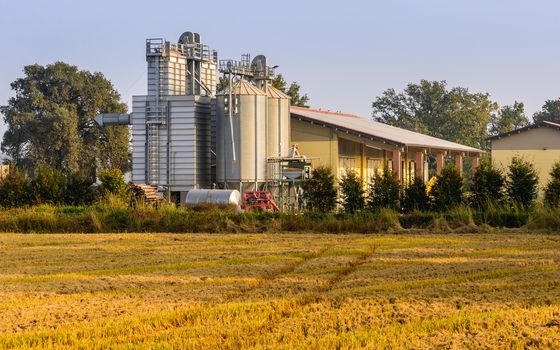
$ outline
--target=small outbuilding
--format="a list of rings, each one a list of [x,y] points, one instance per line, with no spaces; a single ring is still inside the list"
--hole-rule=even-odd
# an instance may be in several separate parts
[[[513,157],[519,157],[533,163],[538,173],[541,188],[547,184],[549,180],[549,173],[554,163],[560,161],[560,124],[548,121],[544,121],[489,138],[490,142],[492,162],[494,166],[504,169],[510,164]]]

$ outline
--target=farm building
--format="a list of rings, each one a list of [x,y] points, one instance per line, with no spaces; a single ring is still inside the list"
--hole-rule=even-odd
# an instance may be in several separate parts
[[[281,207],[293,206],[296,188],[313,166],[326,165],[331,167],[339,178],[345,170],[354,169],[365,181],[386,165],[406,183],[415,177],[427,179],[427,154],[436,155],[438,172],[442,169],[446,157],[452,157],[461,169],[463,157],[473,157],[475,169],[482,151],[469,147],[379,123],[357,116],[290,106],[290,97],[272,86],[276,66],[270,66],[265,56],[242,55],[240,60],[218,60],[218,53],[203,43],[199,34],[185,31],[175,43],[164,39],[146,39],[147,94],[133,97],[132,114],[102,114],[95,118],[100,125],[132,125],[132,182],[151,185],[182,202],[190,190],[197,189],[227,189],[241,192],[264,191],[270,193]],[[218,89],[217,73],[222,73],[221,89]]]
[[[291,143],[297,145],[300,153],[313,158],[312,162],[313,166],[324,165],[336,170],[336,174],[339,178],[347,170],[355,171],[366,183],[376,172],[382,171],[384,164],[398,175],[402,183],[407,183],[417,177],[426,181],[428,177],[427,155],[434,155],[437,162],[437,173],[441,171],[446,157],[452,157],[462,171],[463,157],[467,156],[473,159],[473,171],[478,165],[482,151],[474,148],[377,122],[354,115],[296,107],[291,107]]]
[[[541,187],[547,184],[549,180],[549,173],[554,163],[560,161],[560,124],[547,121],[544,121],[509,132],[495,136],[490,138],[492,162],[494,166],[504,169],[510,164],[513,157],[520,157],[533,163],[538,173]]]

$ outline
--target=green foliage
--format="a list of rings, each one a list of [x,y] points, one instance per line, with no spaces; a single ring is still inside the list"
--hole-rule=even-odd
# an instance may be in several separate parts
[[[477,208],[482,208],[486,207],[490,204],[494,205],[498,205],[502,203],[504,199],[505,181],[505,177],[502,171],[489,164],[483,163],[477,170],[473,178],[471,203]]]
[[[72,173],[67,176],[66,186],[66,190],[64,196],[64,202],[69,205],[87,205],[92,203],[94,199],[94,192],[92,189],[93,182],[90,177],[84,175],[78,172]]]
[[[431,190],[431,194],[434,198],[434,205],[437,210],[447,210],[456,206],[462,203],[463,195],[463,179],[457,167],[453,164],[447,164],[443,169],[440,175],[437,176],[437,181]]]
[[[223,76],[220,76],[216,87],[216,91],[219,92],[220,92],[226,89],[229,85],[229,80],[225,75],[221,75]]]
[[[545,190],[544,201],[545,205],[555,208],[560,207],[560,162],[556,162],[553,166],[550,172],[550,179],[548,184],[546,185]]]
[[[341,202],[345,212],[350,213],[354,213],[363,209],[365,205],[365,192],[363,184],[360,178],[355,171],[348,171],[341,179],[339,187],[341,194]]]
[[[302,183],[302,187],[304,191],[304,196],[306,203],[307,209],[313,211],[326,213],[331,212],[335,209],[337,193],[335,186],[335,178],[330,168],[322,166],[316,168],[312,171],[311,178]]]
[[[300,92],[301,86],[296,82],[292,82],[286,89],[287,84],[284,78],[280,73],[271,82],[272,86],[280,90],[290,96],[291,100],[291,105],[294,106],[304,107],[308,107],[307,104],[309,100],[307,94],[301,94]]]
[[[99,180],[102,182],[98,189],[99,196],[106,198],[111,198],[110,194],[111,195],[124,199],[129,197],[127,184],[125,183],[123,175],[120,169],[114,168],[101,170],[99,174]]]
[[[35,64],[24,67],[24,77],[18,79],[10,85],[16,96],[10,99],[7,106],[1,106],[0,110],[8,127],[4,135],[1,148],[12,160],[16,166],[25,167],[33,171],[43,163],[66,173],[81,171],[94,178],[97,163],[104,167],[116,167],[124,170],[130,166],[129,157],[129,132],[126,126],[101,128],[92,119],[101,112],[125,113],[127,109],[126,105],[120,102],[120,96],[109,81],[100,73],[91,73],[87,71],[80,71],[75,67],[62,62],[57,62],[46,66]]]
[[[34,204],[62,204],[64,201],[66,185],[66,178],[62,172],[47,165],[40,165],[37,169],[35,177],[30,184],[30,196]]]
[[[536,112],[533,116],[533,122],[538,123],[544,121],[549,121],[553,122],[560,123],[560,98],[555,100],[546,100],[540,112]]]
[[[419,132],[482,149],[486,147],[486,139],[488,135],[488,125],[493,118],[498,107],[496,103],[491,101],[487,93],[470,93],[466,88],[456,87],[448,90],[446,81],[433,81],[421,80],[419,84],[409,84],[402,93],[398,93],[393,89],[388,89],[372,103],[374,119],[380,122]]]
[[[402,207],[405,212],[420,211],[427,211],[430,207],[430,200],[426,192],[426,186],[423,181],[423,180],[419,178],[415,178],[414,181],[405,188],[403,194],[401,201]]]
[[[524,110],[524,104],[520,102],[515,101],[512,106],[502,106],[498,112],[494,117],[491,122],[490,127],[490,135],[497,135],[511,131],[525,126],[529,124],[528,118],[526,116]]]
[[[391,173],[386,166],[381,174],[377,174],[370,180],[367,202],[366,204],[369,209],[374,211],[382,208],[386,208],[394,210],[399,210],[399,198],[401,187],[399,181],[395,175],[396,174]]]
[[[478,209],[473,213],[473,217],[475,224],[480,225],[484,224],[493,227],[518,228],[527,224],[529,220],[530,215],[529,211],[518,206],[512,206],[503,204],[499,205],[489,203],[486,207]]]
[[[31,199],[29,195],[30,180],[25,174],[16,168],[10,170],[6,177],[0,180],[0,207],[4,207],[8,208],[15,207],[19,207],[31,204]]]
[[[514,205],[518,205],[522,208],[530,208],[537,196],[538,186],[538,176],[533,164],[518,157],[514,157],[508,168],[508,178],[506,184],[506,186],[510,202]]]

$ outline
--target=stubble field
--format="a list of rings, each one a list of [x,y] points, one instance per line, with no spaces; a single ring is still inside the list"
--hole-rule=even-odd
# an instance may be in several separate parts
[[[288,234],[72,234],[56,235],[0,234],[0,348],[333,348],[560,348],[560,235],[507,231],[488,234],[439,234],[417,233],[366,235]]]

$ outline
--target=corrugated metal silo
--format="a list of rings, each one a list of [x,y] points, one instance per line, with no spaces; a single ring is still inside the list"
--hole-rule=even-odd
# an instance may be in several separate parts
[[[266,91],[268,99],[267,116],[267,149],[268,157],[280,157],[287,156],[289,148],[290,137],[289,133],[290,111],[289,113],[290,97],[283,92],[271,86],[267,86]]]
[[[266,136],[267,132],[266,128],[267,98],[266,93],[243,79],[234,83],[231,92],[228,88],[218,94],[217,99],[218,106],[217,115],[217,180],[231,188],[237,188],[243,182],[242,190],[254,188],[266,181]],[[230,105],[231,107],[231,120],[230,117]]]

